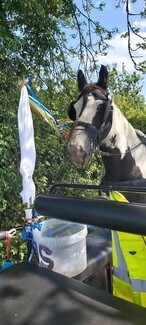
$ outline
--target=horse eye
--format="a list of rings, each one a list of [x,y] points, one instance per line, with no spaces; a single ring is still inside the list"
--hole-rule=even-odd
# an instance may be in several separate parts
[[[103,104],[101,104],[97,107],[97,111],[101,111],[103,108]]]
[[[76,120],[76,112],[74,107],[74,103],[72,101],[67,110],[67,113],[70,119],[74,121]]]

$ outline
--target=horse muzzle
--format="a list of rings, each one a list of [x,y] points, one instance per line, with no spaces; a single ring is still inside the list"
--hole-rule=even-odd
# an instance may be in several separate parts
[[[92,154],[91,153],[86,151],[81,144],[73,144],[73,143],[69,141],[67,148],[67,152],[69,155],[70,161],[78,168],[82,168],[86,167],[90,159]]]
[[[76,122],[74,127],[72,129],[70,135],[67,149],[71,162],[77,166],[78,167],[86,167],[86,166],[91,158],[92,154],[93,153],[96,146],[96,141],[97,133],[96,128],[91,125],[87,123],[81,122]]]

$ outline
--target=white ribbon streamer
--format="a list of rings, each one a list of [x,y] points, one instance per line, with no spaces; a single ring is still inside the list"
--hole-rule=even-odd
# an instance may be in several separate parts
[[[27,204],[28,209],[32,203],[33,204],[35,197],[35,185],[32,178],[34,172],[36,159],[35,143],[34,138],[34,133],[32,116],[30,107],[29,102],[28,92],[26,86],[23,86],[21,90],[19,105],[18,112],[18,125],[19,135],[20,147],[21,155],[20,168],[20,172],[23,178],[22,183],[23,190],[20,194],[22,198],[23,204]]]

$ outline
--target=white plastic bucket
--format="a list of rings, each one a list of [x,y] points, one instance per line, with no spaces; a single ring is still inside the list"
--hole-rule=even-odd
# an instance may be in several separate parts
[[[69,277],[73,277],[82,272],[86,268],[87,264],[87,256],[86,243],[87,227],[86,225],[55,219],[49,219],[42,222],[42,227],[40,232],[37,228],[33,229],[33,238],[36,243],[38,256],[40,265],[49,269],[51,269],[57,272],[65,275]]]

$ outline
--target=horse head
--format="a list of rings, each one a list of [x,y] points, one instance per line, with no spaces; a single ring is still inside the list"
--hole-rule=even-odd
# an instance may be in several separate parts
[[[102,65],[99,74],[99,78],[97,83],[87,83],[86,79],[82,71],[80,69],[78,72],[77,78],[80,94],[76,101],[72,102],[69,106],[68,111],[68,116],[74,123],[69,136],[68,151],[71,161],[79,167],[85,167],[88,163],[91,158],[92,154],[96,151],[96,146],[106,137],[110,130],[112,123],[112,108],[111,101],[108,97],[107,83],[108,79],[108,73],[106,67]]]

